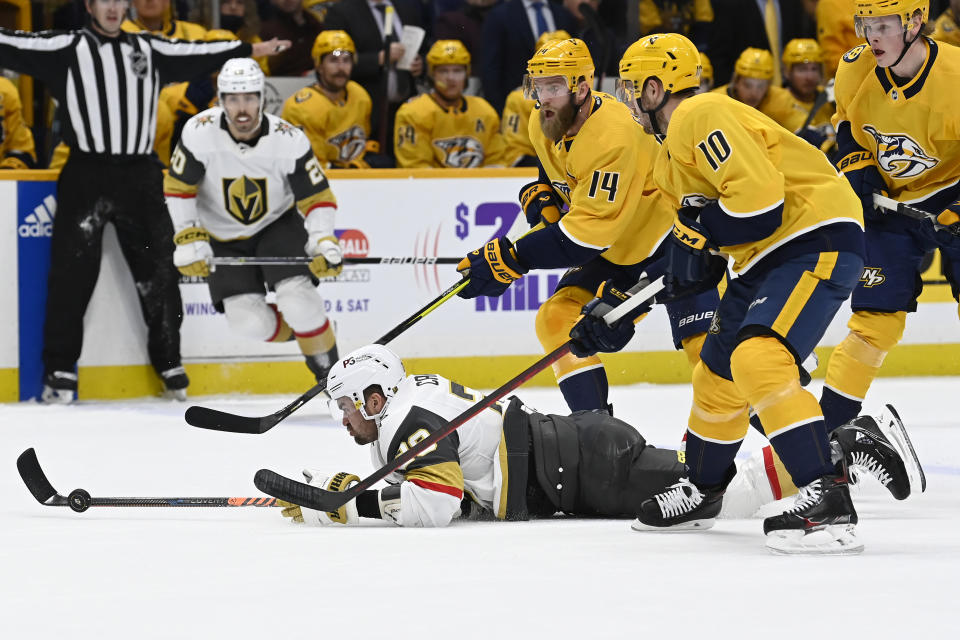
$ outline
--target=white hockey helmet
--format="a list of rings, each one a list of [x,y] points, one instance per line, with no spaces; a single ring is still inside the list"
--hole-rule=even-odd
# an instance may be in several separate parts
[[[364,391],[374,385],[379,385],[388,403],[395,395],[401,382],[406,378],[405,368],[400,358],[392,351],[383,345],[373,344],[352,351],[332,365],[327,378],[327,392],[331,399],[331,411],[336,416],[335,407],[344,410],[344,403],[339,401],[345,397],[366,420],[377,419],[384,411],[374,416],[367,415],[364,404]]]
[[[234,93],[258,93],[260,97],[259,116],[263,117],[265,98],[265,78],[262,70],[257,62],[251,58],[233,58],[224,63],[217,77],[217,94],[219,102],[223,106],[223,95]]]

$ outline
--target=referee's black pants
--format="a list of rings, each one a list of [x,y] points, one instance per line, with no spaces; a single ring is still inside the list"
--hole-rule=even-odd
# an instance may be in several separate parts
[[[46,373],[73,370],[81,354],[84,315],[98,278],[101,261],[103,229],[107,222],[114,224],[123,255],[131,271],[148,331],[148,353],[151,363],[158,372],[180,365],[180,328],[182,321],[182,302],[178,286],[179,274],[172,261],[172,224],[163,198],[161,165],[153,156],[128,156],[122,159],[85,156],[72,152],[58,180],[57,210],[54,222],[44,332],[43,360]],[[111,324],[124,322],[123,315],[111,317]],[[116,327],[108,326],[100,329],[111,333]]]

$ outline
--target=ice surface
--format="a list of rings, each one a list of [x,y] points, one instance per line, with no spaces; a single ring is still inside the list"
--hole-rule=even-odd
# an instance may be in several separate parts
[[[402,530],[373,520],[358,528],[309,528],[288,524],[275,509],[92,509],[82,514],[36,504],[20,480],[13,462],[22,450],[34,446],[51,482],[63,495],[80,486],[95,496],[257,496],[251,477],[262,466],[296,477],[303,466],[368,475],[369,455],[326,415],[323,403],[315,401],[264,436],[216,433],[188,427],[181,418],[186,405],[155,401],[80,404],[72,407],[0,404],[0,638],[456,638],[673,638],[955,637],[954,613],[960,586],[960,427],[952,395],[960,379],[878,380],[871,392],[869,410],[892,401],[903,417],[928,476],[928,492],[898,503],[870,479],[855,497],[867,551],[857,557],[809,558],[774,557],[765,550],[760,520],[720,521],[712,531],[683,534],[632,533],[626,520],[559,520],[524,523],[457,523],[444,530]],[[671,446],[679,440],[689,407],[690,387],[641,385],[611,389],[616,414],[637,426],[653,444]],[[269,414],[290,401],[290,397],[202,398],[205,405],[251,415]],[[563,412],[563,400],[555,389],[525,389],[518,395],[541,411]],[[757,450],[763,441],[751,433],[743,450]]]

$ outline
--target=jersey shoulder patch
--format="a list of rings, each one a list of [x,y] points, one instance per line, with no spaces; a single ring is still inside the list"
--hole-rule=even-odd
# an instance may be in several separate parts
[[[308,88],[304,88],[297,92],[294,96],[294,101],[299,104],[305,102],[310,99],[314,95],[314,91]]]
[[[846,52],[841,59],[845,62],[851,63],[856,61],[867,47],[867,44],[860,44]]]

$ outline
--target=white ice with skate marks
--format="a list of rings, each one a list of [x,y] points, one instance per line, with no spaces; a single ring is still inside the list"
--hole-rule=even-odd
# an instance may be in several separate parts
[[[251,437],[189,428],[182,420],[184,405],[157,401],[82,404],[72,407],[0,404],[0,638],[421,638],[655,638],[657,633],[686,638],[803,637],[826,634],[861,638],[954,637],[953,617],[960,580],[960,421],[947,406],[960,378],[879,380],[871,392],[871,411],[890,401],[900,412],[927,473],[928,491],[898,503],[871,478],[855,491],[864,554],[841,558],[772,556],[765,547],[761,520],[718,520],[713,530],[677,535],[632,532],[629,520],[558,520],[523,523],[457,523],[443,530],[406,530],[369,520],[360,528],[306,528],[288,524],[275,509],[92,508],[83,514],[37,504],[20,481],[14,462],[21,451],[33,445],[53,486],[63,494],[81,486],[95,496],[254,496],[253,473],[263,466],[296,478],[303,466],[369,475],[369,456],[326,416],[323,403],[313,402],[265,435]],[[611,390],[616,413],[639,428],[653,444],[671,446],[678,442],[689,409],[690,387],[639,385]],[[205,399],[205,405],[251,415],[272,413],[292,398],[275,396]],[[520,396],[543,412],[564,410],[557,390],[521,389]],[[743,450],[758,451],[763,440],[750,434]]]

